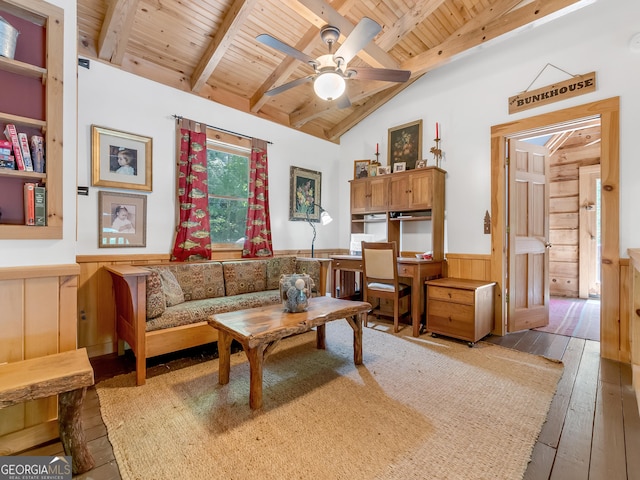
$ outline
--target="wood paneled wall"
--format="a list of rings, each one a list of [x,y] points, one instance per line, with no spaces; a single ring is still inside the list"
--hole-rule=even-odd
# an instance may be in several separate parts
[[[0,363],[11,362],[77,349],[77,291],[80,268],[77,264],[44,266],[0,268],[0,323],[2,330],[0,337]],[[35,401],[27,402],[0,410],[0,455],[8,455],[58,437],[57,412],[57,396]]]
[[[551,156],[549,181],[550,185],[549,212],[549,241],[553,246],[549,252],[550,295],[570,297],[579,297],[579,288],[580,265],[579,258],[579,167],[600,164],[600,147],[598,143],[585,147],[580,144],[573,143],[564,148],[560,148]]]

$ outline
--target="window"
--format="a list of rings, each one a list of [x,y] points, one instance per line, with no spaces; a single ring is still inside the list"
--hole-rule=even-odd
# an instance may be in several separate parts
[[[211,129],[207,129],[207,157],[210,223],[212,248],[232,248],[242,249],[245,235],[248,201],[249,166],[250,154],[250,140],[242,138]]]

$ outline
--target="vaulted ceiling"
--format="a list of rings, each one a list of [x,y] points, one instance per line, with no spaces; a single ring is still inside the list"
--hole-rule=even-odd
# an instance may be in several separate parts
[[[77,0],[79,55],[86,58],[100,59],[126,71],[333,142],[339,142],[340,136],[426,73],[487,42],[549,16],[563,14],[587,4],[589,0],[226,0]],[[349,63],[349,67],[367,67],[409,70],[412,76],[405,84],[353,78],[347,80],[347,93],[351,106],[340,109],[337,101],[322,101],[315,94],[309,81],[274,96],[264,95],[270,89],[314,73],[310,66],[256,40],[264,32],[314,59],[329,52],[320,35],[320,29],[327,24],[338,27],[341,34],[338,44],[342,43],[362,17],[369,17],[382,26],[380,33]]]

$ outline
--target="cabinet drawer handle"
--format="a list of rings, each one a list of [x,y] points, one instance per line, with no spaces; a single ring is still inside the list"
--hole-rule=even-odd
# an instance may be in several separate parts
[[[449,291],[448,293],[448,297],[451,298],[452,298],[452,295]]]

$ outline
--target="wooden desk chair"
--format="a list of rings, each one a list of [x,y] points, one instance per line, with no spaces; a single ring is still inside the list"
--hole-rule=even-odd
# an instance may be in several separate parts
[[[397,268],[397,247],[396,242],[368,242],[362,241],[363,301],[368,302],[368,297],[375,297],[393,300],[394,333],[399,331],[400,307],[400,298],[411,295],[411,289],[410,285],[399,283]],[[370,312],[377,316],[386,315],[379,306]],[[408,309],[404,315],[409,315],[412,309]]]

